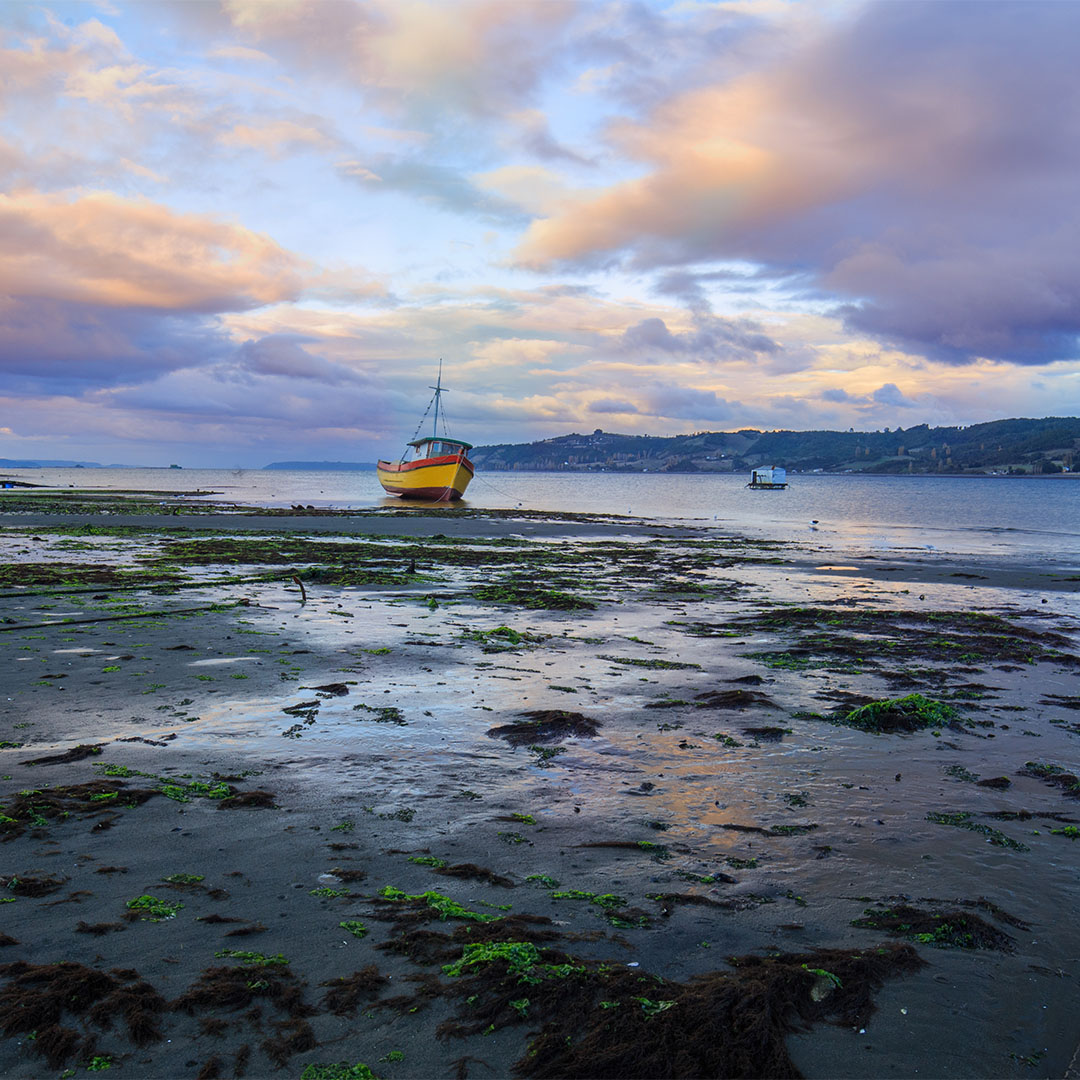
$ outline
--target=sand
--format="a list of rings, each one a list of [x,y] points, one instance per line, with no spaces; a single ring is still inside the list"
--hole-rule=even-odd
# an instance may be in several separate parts
[[[792,1072],[810,1076],[1064,1076],[1076,1052],[1080,940],[1075,923],[1080,803],[1072,786],[1080,731],[1076,582],[1065,568],[967,557],[857,559],[657,523],[518,514],[261,516],[250,513],[162,516],[116,506],[109,515],[0,515],[8,579],[0,587],[0,773],[0,935],[0,1073],[16,1078],[115,1070],[132,1077],[333,1075],[317,1066],[366,1064],[378,1077],[511,1076],[545,1061],[548,1075],[657,1075],[656,1047],[672,1048],[664,1075],[706,1075],[707,1046],[738,1043],[720,1003],[731,957],[794,956],[775,1030]],[[838,723],[859,704],[917,693],[957,710],[954,718],[908,734],[874,733]],[[545,965],[508,978],[505,958],[471,968],[475,986],[444,970],[472,940],[529,942]],[[874,980],[853,960],[897,945],[915,957]],[[351,1013],[326,995],[365,970]],[[644,1056],[638,1073],[610,1049],[627,1033]],[[87,996],[49,997],[50,980],[79,976]],[[841,988],[809,954],[822,949],[851,976]],[[884,913],[911,908],[927,921],[899,930]],[[743,1075],[775,1075],[778,1065],[761,1050]],[[491,731],[536,721],[534,741]],[[444,920],[433,893],[457,904]],[[558,711],[578,716],[560,733]]]

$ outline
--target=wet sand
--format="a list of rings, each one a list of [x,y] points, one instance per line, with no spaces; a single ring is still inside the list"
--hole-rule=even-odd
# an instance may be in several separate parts
[[[126,1077],[299,1076],[312,1066],[364,1062],[380,1077],[510,1076],[546,1061],[547,1075],[585,1075],[573,1045],[614,1047],[617,1019],[641,1047],[684,1046],[666,1075],[693,1075],[708,1043],[736,1042],[717,1010],[714,1030],[701,1030],[688,979],[744,974],[728,957],[795,956],[785,984],[809,1029],[784,1035],[791,1068],[807,1076],[1064,1076],[1076,1051],[1080,937],[1075,929],[1080,718],[1077,584],[1067,569],[950,556],[861,559],[630,520],[519,515],[169,516],[127,512],[104,515],[3,515],[0,638],[5,676],[0,705],[0,878],[6,902],[0,908],[0,1072],[24,1078],[111,1064]],[[921,731],[876,734],[842,722],[859,704],[917,693],[956,711]],[[466,943],[518,941],[543,961],[510,978],[503,960],[453,975]],[[863,988],[876,1010],[854,1007],[859,958],[899,945],[916,958]],[[104,1009],[57,1007],[51,979],[95,976]],[[854,980],[838,988],[809,954],[821,949]],[[493,729],[534,722],[521,739]]]

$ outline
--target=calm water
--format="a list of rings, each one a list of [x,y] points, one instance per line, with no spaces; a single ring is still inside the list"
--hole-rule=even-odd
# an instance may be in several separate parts
[[[890,477],[794,475],[787,491],[749,491],[744,476],[626,474],[478,473],[469,489],[464,506],[620,514],[660,520],[691,520],[754,536],[802,540],[836,551],[907,550],[1021,556],[1080,566],[1080,477],[1023,478]],[[13,470],[3,475],[49,486],[115,489],[209,491],[208,501],[283,506],[299,503],[340,508],[368,508],[403,505],[381,491],[374,472],[303,472],[242,470],[88,469]]]

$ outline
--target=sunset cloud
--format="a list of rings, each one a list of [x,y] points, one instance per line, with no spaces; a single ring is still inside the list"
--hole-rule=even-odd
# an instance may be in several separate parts
[[[689,266],[704,260],[746,260],[785,275],[799,270],[843,303],[842,313],[852,328],[923,349],[950,363],[987,355],[1028,364],[1074,354],[1080,311],[1071,300],[1080,271],[1072,204],[1080,155],[1077,151],[1080,93],[1064,41],[1080,30],[1079,9],[1045,4],[915,4],[867,6],[845,24],[825,26],[799,50],[763,70],[671,97],[644,119],[610,124],[607,141],[625,158],[644,167],[644,174],[609,186],[529,226],[517,253],[521,265],[534,268],[601,265],[614,255],[638,267]]]
[[[0,290],[14,295],[128,308],[152,308],[164,311],[222,311],[274,302],[296,295],[300,288],[299,261],[268,238],[239,226],[221,223],[206,215],[181,214],[145,200],[127,200],[105,192],[71,197],[61,194],[24,193],[0,196]]]

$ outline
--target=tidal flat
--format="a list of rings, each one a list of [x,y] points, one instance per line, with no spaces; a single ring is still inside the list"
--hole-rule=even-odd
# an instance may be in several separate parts
[[[1075,1075],[1080,1003],[1080,656],[1080,580],[1072,571],[1010,558],[888,555],[837,559],[805,544],[752,540],[711,528],[608,517],[489,511],[269,512],[110,496],[63,505],[21,495],[0,504],[0,1071],[4,1076],[289,1077],[1033,1077]]]

